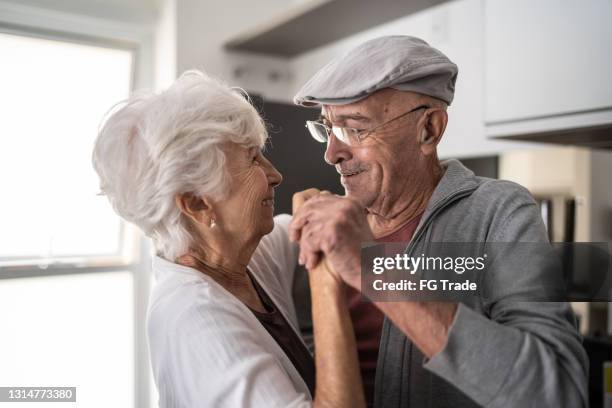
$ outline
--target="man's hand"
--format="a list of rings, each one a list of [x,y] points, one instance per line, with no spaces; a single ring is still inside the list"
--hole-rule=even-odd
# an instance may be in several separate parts
[[[309,271],[309,279],[311,286],[316,285],[321,285],[330,284],[333,286],[343,285],[343,282],[336,272],[334,272],[332,267],[327,263],[324,257],[322,257],[316,266],[308,269]],[[321,194],[328,194],[329,192],[325,191],[321,191],[315,188],[312,188],[293,194],[292,207],[294,215],[302,206],[308,200]]]
[[[331,272],[348,284],[358,289],[360,288],[360,262],[361,242],[374,240],[371,231],[367,223],[364,209],[355,201],[348,198],[335,196],[328,192],[317,192],[314,188],[294,195],[294,213],[292,222],[289,229],[290,239],[299,242],[300,248],[300,264],[304,264],[309,270],[314,268],[324,256]],[[296,210],[296,202],[300,204]]]

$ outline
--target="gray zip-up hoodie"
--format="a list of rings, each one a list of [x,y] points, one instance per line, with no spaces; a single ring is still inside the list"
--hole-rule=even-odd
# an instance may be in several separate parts
[[[375,407],[458,408],[481,406],[494,407],[588,407],[587,383],[588,361],[577,330],[575,316],[566,302],[513,302],[513,290],[520,291],[521,287],[537,281],[537,276],[517,283],[515,275],[491,272],[486,278],[483,291],[459,305],[445,348],[428,361],[402,332],[386,319],[383,327],[376,376]],[[456,160],[450,160],[442,163],[446,170],[431,198],[406,253],[421,253],[430,242],[547,242],[546,232],[536,204],[526,189],[514,183],[477,177]]]

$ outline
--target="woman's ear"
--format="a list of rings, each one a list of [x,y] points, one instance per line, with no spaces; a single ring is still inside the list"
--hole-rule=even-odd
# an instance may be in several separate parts
[[[420,136],[421,150],[424,155],[429,155],[435,152],[438,144],[443,136],[447,124],[448,116],[446,111],[442,109],[436,109],[428,115],[425,122]]]
[[[183,193],[175,195],[175,203],[182,213],[191,219],[195,224],[210,225],[210,220],[214,220],[214,216],[211,204],[207,198],[198,196],[192,193]]]

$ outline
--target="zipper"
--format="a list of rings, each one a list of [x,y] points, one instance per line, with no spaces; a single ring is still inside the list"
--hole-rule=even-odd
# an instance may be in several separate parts
[[[452,203],[461,198],[465,197],[478,188],[477,186],[454,191],[454,193],[444,198],[444,200],[430,213],[426,219],[414,233],[404,253],[410,255],[413,248],[418,240],[433,221],[435,215]],[[384,332],[384,327],[385,323],[389,324],[385,316],[385,320],[379,341],[379,353],[383,344]],[[384,375],[385,375],[384,362],[388,351],[387,344],[385,344],[384,356],[383,359],[383,365],[381,374],[381,382]],[[375,394],[374,400],[380,399],[380,397],[377,398],[378,394],[375,387],[374,396]],[[413,344],[409,341],[410,347],[409,353],[412,353]],[[375,378],[375,386],[377,382],[378,374],[378,369]],[[387,340],[389,339],[389,335],[387,333]]]
[[[427,228],[432,223],[435,216],[437,214],[443,209],[457,200],[466,196],[470,193],[474,191],[478,187],[472,187],[460,190],[459,190],[448,196],[431,212],[427,218],[415,232],[408,245],[404,253],[411,255],[411,251],[417,241],[422,235]]]

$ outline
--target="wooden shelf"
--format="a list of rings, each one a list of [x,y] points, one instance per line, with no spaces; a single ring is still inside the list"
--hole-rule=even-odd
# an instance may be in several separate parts
[[[225,45],[226,49],[251,52],[283,57],[291,57],[382,24],[448,1],[448,0],[311,0],[300,3],[284,13],[272,17],[268,20],[248,30],[228,41]]]

